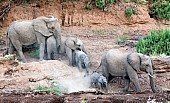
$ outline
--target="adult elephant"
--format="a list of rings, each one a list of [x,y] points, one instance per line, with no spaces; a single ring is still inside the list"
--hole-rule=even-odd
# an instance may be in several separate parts
[[[150,85],[153,92],[155,92],[155,90],[153,78],[153,69],[151,60],[149,56],[141,54],[142,53],[124,53],[117,49],[112,49],[108,51],[102,56],[101,63],[97,71],[102,73],[107,79],[109,81],[113,78],[111,77],[116,77],[120,76],[125,78],[126,82],[125,86],[124,91],[127,92],[129,87],[130,82],[132,82],[134,85],[137,92],[141,92],[141,89],[138,78],[138,74],[140,71],[144,71],[148,73],[150,78]]]
[[[7,52],[12,53],[14,48],[16,49],[20,57],[23,62],[27,62],[26,61],[25,57],[22,51],[22,46],[25,45],[30,45],[36,43],[39,45],[40,53],[40,60],[43,60],[45,48],[46,43],[46,39],[51,36],[54,35],[54,36],[56,40],[56,44],[57,48],[60,46],[61,40],[61,33],[60,24],[57,18],[55,18],[52,16],[47,17],[43,16],[39,17],[35,18],[37,19],[29,20],[20,20],[12,22],[9,27],[7,31],[8,43]]]
[[[59,53],[64,54],[66,54],[69,60],[69,65],[73,66],[77,65],[75,63],[75,52],[74,54],[75,50],[81,50],[85,53],[87,54],[86,50],[85,50],[83,42],[79,39],[78,38],[70,37],[66,37],[62,36],[61,39],[61,47],[60,45]]]

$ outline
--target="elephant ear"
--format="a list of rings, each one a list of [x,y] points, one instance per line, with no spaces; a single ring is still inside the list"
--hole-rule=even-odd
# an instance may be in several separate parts
[[[45,36],[47,36],[47,37],[52,35],[52,33],[50,33],[46,24],[48,21],[49,23],[50,18],[45,17],[41,16],[43,17],[39,17],[33,20],[33,26],[34,30],[40,33]]]
[[[141,57],[137,54],[139,53],[130,53],[132,54],[128,54],[127,57],[127,61],[129,64],[137,73],[140,72],[141,61]]]

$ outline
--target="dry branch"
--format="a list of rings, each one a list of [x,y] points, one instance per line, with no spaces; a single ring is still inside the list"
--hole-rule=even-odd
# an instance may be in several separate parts
[[[10,10],[11,6],[11,1],[7,1],[9,2],[4,2],[0,4],[0,19],[2,19],[6,13]]]

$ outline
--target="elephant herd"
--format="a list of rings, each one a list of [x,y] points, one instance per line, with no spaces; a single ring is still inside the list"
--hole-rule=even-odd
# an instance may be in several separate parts
[[[122,52],[118,49],[112,49],[103,54],[102,57],[101,62],[98,68],[90,74],[89,73],[88,65],[89,63],[89,59],[83,43],[80,39],[71,37],[67,37],[61,36],[61,30],[60,23],[58,19],[52,16],[44,17],[46,16],[42,16],[36,18],[32,20],[20,20],[12,22],[9,26],[7,32],[7,54],[12,54],[15,49],[18,53],[20,57],[22,62],[27,62],[22,50],[22,46],[28,46],[26,45],[36,44],[36,47],[39,48],[39,52],[40,50],[39,56],[40,60],[47,59],[54,59],[54,54],[65,54],[68,58],[70,67],[71,66],[77,66],[81,72],[81,70],[86,70],[87,75],[90,75],[91,85],[93,85],[101,89],[107,89],[107,84],[115,77],[122,77],[125,81],[124,93],[125,92],[127,92],[130,84],[130,81],[134,85],[136,92],[140,92],[142,91],[140,85],[138,77],[139,72],[141,71],[145,71],[149,75],[150,81],[150,85],[153,92],[155,92],[155,89],[153,77],[153,71],[152,62],[149,56],[139,53],[124,53]]]

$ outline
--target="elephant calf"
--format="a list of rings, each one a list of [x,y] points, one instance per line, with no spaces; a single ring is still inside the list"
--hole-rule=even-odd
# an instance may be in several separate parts
[[[87,70],[86,71],[87,74],[88,72],[89,59],[87,55],[88,54],[86,54],[81,50],[75,50],[75,61],[76,67],[77,65],[80,71],[83,69]]]
[[[90,76],[90,80],[91,86],[94,86],[100,89],[100,90],[106,88],[107,86],[107,81],[106,77],[103,76],[103,75],[96,72],[93,72]]]
[[[47,45],[46,50],[47,48],[47,58],[48,60],[52,59],[53,60],[55,56],[53,55],[57,54],[57,50],[56,46],[57,48],[56,44],[56,40],[54,36],[49,36],[51,37],[48,37],[46,45]]]
[[[87,54],[86,50],[85,50],[83,42],[79,39],[77,38],[71,37],[67,37],[61,36],[61,44],[58,52],[61,54],[66,54],[67,58],[68,56],[69,61],[69,65],[71,66],[75,66],[76,65],[75,62],[75,57],[74,54],[76,53],[74,53],[76,49],[82,50],[85,54]]]

